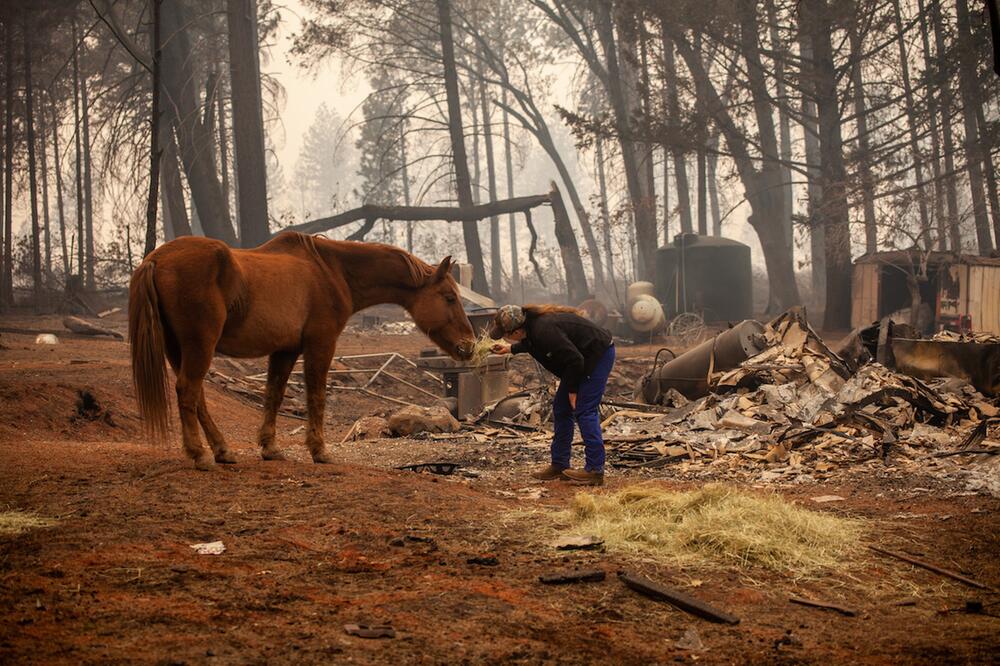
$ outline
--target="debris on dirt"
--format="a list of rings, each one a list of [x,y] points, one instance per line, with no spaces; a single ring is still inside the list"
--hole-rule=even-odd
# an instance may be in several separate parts
[[[585,570],[581,571],[561,572],[556,573],[546,574],[539,576],[539,581],[544,584],[554,585],[580,583],[583,582],[600,582],[606,580],[606,572],[602,570]]]
[[[193,549],[197,554],[206,555],[220,555],[227,549],[222,541],[214,541],[211,542],[191,544],[189,547]]]
[[[398,466],[396,469],[421,473],[427,472],[433,474],[446,476],[451,475],[462,466],[458,464],[450,462],[430,462],[428,463],[421,463]]]
[[[701,652],[706,650],[699,633],[694,627],[687,629],[681,638],[675,641],[674,645],[677,649],[694,652]]]
[[[824,503],[844,501],[845,498],[837,495],[820,495],[822,496],[810,497],[811,501],[818,503]]]
[[[57,336],[53,334],[38,334],[35,340],[35,344],[54,345],[59,344],[59,340]]]
[[[724,611],[720,610],[701,600],[678,590],[660,584],[650,579],[637,574],[624,571],[620,571],[618,575],[621,581],[629,588],[658,601],[665,601],[680,609],[713,622],[732,624],[739,624],[739,618]]]
[[[739,567],[760,566],[771,570],[803,573],[848,566],[860,549],[861,524],[857,521],[796,506],[777,495],[753,494],[720,484],[711,484],[695,491],[677,492],[650,485],[633,486],[613,494],[601,495],[582,493],[575,497],[570,511],[561,515],[575,532],[584,531],[603,539],[609,549],[655,556],[677,563],[734,564]]]
[[[396,633],[394,628],[388,625],[344,624],[344,630],[349,635],[368,639],[389,638],[396,638]]]
[[[870,549],[881,554],[895,558],[916,566],[963,583],[972,587],[985,590],[992,590],[993,588],[975,580],[953,571],[905,554],[892,551],[875,546],[869,546]]]
[[[859,614],[855,610],[835,604],[806,598],[791,596],[789,602],[797,604],[821,609],[832,610],[849,617],[853,617]]]
[[[63,319],[63,326],[70,331],[81,335],[96,336],[104,335],[112,337],[116,339],[123,340],[124,336],[117,331],[91,323],[81,318],[73,316],[68,316]]]
[[[477,556],[466,559],[466,563],[471,565],[488,566],[499,566],[499,559],[495,556]]]
[[[558,538],[553,541],[551,545],[558,550],[587,550],[596,549],[600,547],[604,544],[604,540],[596,536],[590,535],[571,535]]]
[[[90,421],[102,421],[110,426],[116,427],[111,413],[103,407],[91,391],[86,389],[77,389],[76,414],[74,418],[84,419]]]
[[[39,528],[50,527],[56,524],[56,520],[38,515],[32,512],[21,511],[17,510],[0,511],[0,535],[7,536],[19,535],[30,530]]]
[[[448,409],[440,405],[429,407],[404,407],[391,415],[388,420],[388,427],[395,436],[408,436],[422,432],[434,433],[457,432],[461,426]]]

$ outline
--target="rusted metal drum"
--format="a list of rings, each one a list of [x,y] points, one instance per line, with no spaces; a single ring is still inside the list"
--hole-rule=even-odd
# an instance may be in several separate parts
[[[766,348],[763,325],[753,320],[746,320],[656,368],[642,380],[637,396],[648,404],[659,404],[663,393],[673,388],[689,399],[695,399],[707,394],[709,389],[708,382],[709,372],[718,372],[735,368],[746,359],[759,353]]]

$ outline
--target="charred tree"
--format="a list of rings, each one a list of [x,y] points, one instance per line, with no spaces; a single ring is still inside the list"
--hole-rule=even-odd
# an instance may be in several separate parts
[[[80,98],[79,50],[80,46],[77,29],[76,18],[74,17],[72,23],[73,52],[72,57],[73,74],[75,161],[76,199],[76,216],[77,220],[76,239],[76,253],[77,257],[76,274],[83,278],[85,265],[84,242],[85,235],[84,231],[85,219],[84,207],[83,166],[83,157]]]
[[[148,255],[156,248],[157,207],[161,162],[161,150],[159,144],[161,117],[160,111],[161,65],[162,52],[161,47],[161,8],[162,0],[152,0],[152,21],[151,50],[152,56],[151,91],[150,144],[150,171],[146,215],[146,224],[143,257]]]
[[[233,112],[233,133],[239,188],[239,211],[240,239],[243,247],[257,247],[269,238],[265,149],[260,79],[256,0],[227,0],[231,89],[231,101]]]
[[[49,201],[47,148],[45,116],[44,105],[39,102],[39,129],[38,133],[39,143],[40,170],[42,201],[42,221],[43,251],[42,272],[45,284],[48,285],[52,271],[52,255]]]
[[[198,218],[206,235],[219,239],[231,246],[237,243],[227,203],[224,199],[215,164],[205,147],[214,144],[214,137],[202,118],[197,100],[197,81],[190,56],[191,47],[187,32],[188,21],[180,0],[163,0],[161,12],[162,31],[165,36],[162,52],[162,69],[163,87],[173,118],[179,152],[187,178],[194,207],[198,213]]]
[[[924,5],[924,0],[917,0],[918,15],[923,53],[925,82],[925,91],[932,157],[930,162],[934,186],[934,214],[937,230],[936,250],[946,251],[949,233],[944,209],[945,195],[945,185],[941,164],[941,140],[938,127],[938,91],[929,72],[933,62],[933,57],[930,45],[927,15]]]
[[[445,86],[446,90],[450,135],[459,207],[470,208],[474,206],[467,156],[465,148],[458,84],[458,77],[455,61],[450,0],[436,0],[441,44]],[[488,293],[483,257],[476,221],[463,221],[463,231],[467,260],[473,265],[473,289],[484,294]]]
[[[857,160],[863,210],[866,253],[875,253],[877,249],[877,224],[874,197],[874,179],[872,173],[868,121],[868,113],[864,89],[864,81],[862,73],[862,66],[864,58],[863,42],[857,24],[859,17],[855,16],[848,29],[851,54],[851,79],[854,113],[856,119],[858,150]]]
[[[974,53],[969,47],[972,42],[971,31],[967,0],[956,0],[959,61],[958,66],[959,81],[965,134],[966,167],[969,175],[969,181],[979,253],[984,256],[990,254],[994,247],[987,210],[983,185],[985,178],[983,171],[984,154],[975,111],[975,105],[980,103],[978,98],[976,68]]]
[[[826,287],[824,329],[842,329],[849,326],[851,309],[851,257],[848,204],[837,83],[837,72],[834,62],[830,28],[832,18],[827,0],[802,0],[802,19],[810,36],[813,56],[810,71],[813,82],[818,116],[822,203],[818,211],[825,233]]]
[[[949,62],[947,56],[943,28],[943,17],[941,11],[940,2],[933,2],[931,23],[933,27],[936,53],[935,64],[936,83],[940,92],[939,108],[944,156],[944,170],[946,175],[944,183],[948,214],[947,221],[950,249],[954,252],[962,252],[962,243],[957,192],[956,171],[954,160],[955,148],[951,122],[953,100]]]
[[[50,96],[52,119],[52,133],[54,157],[54,165],[56,189],[56,197],[63,273],[63,280],[69,279],[70,274],[70,262],[71,258],[68,250],[64,208],[62,172],[59,147],[59,119],[56,101]]]
[[[92,149],[90,141],[90,113],[87,80],[86,76],[81,76],[79,81],[80,91],[80,102],[82,129],[84,210],[85,214],[84,242],[85,276],[85,283],[88,289],[93,289],[95,285],[95,249],[93,211]]]
[[[512,150],[510,131],[509,114],[507,108],[507,89],[502,87],[502,113],[506,182],[506,198],[514,198],[514,180]],[[511,294],[520,293],[521,287],[515,215],[512,211],[508,216],[508,231],[511,256]]]
[[[28,161],[31,231],[32,277],[34,304],[37,309],[42,305],[42,287],[40,233],[37,194],[36,150],[33,111],[32,52],[32,44],[34,37],[33,28],[28,19],[28,11],[24,9],[22,38],[24,59],[25,96],[24,107]]]
[[[678,211],[680,218],[680,232],[685,233],[691,233],[693,229],[688,178],[683,148],[675,143],[670,150],[673,159]],[[676,127],[680,116],[677,85],[677,73],[673,43],[665,31],[662,40],[664,68],[667,121],[670,126]],[[666,243],[671,239],[665,238]]]
[[[14,35],[10,22],[5,22],[4,30],[5,86],[4,188],[4,215],[3,270],[0,282],[0,304],[8,307],[13,305],[12,237],[13,185],[13,153],[14,149],[13,132],[14,98],[13,92],[15,83],[13,64],[13,47]]]

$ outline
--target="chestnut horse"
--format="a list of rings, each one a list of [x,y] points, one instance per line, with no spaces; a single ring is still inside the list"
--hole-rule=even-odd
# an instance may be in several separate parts
[[[327,379],[338,336],[353,313],[379,303],[394,303],[403,306],[426,335],[453,358],[469,358],[474,342],[473,330],[461,304],[457,285],[450,274],[451,257],[447,257],[435,268],[399,248],[381,244],[338,241],[287,232],[252,250],[231,249],[220,241],[192,236],[179,238],[156,249],[136,269],[130,283],[129,328],[133,376],[140,412],[155,439],[163,439],[168,431],[167,380],[164,355],[174,370],[184,450],[198,469],[209,470],[216,463],[232,463],[236,461],[207,410],[202,383],[216,351],[233,357],[269,357],[264,418],[257,437],[264,460],[284,459],[275,442],[275,422],[289,376],[300,353],[303,357],[308,411],[307,446],[316,464],[332,461],[322,439]],[[197,430],[200,422],[213,453],[204,450]]]

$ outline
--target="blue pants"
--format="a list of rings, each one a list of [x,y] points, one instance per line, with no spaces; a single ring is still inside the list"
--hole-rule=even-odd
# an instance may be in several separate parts
[[[585,470],[591,472],[604,472],[605,449],[600,426],[599,408],[615,358],[615,348],[612,344],[601,358],[591,374],[579,386],[576,399],[576,410],[571,409],[568,398],[569,392],[564,384],[560,383],[553,402],[554,435],[551,445],[551,457],[553,465],[565,468],[570,468],[571,449],[574,432],[574,421],[579,427],[585,446]]]

